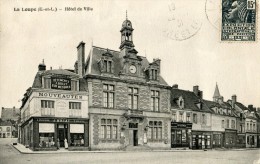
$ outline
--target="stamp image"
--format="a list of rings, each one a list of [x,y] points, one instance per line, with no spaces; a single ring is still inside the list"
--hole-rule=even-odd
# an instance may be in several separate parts
[[[222,19],[221,40],[223,41],[255,41],[256,39],[256,0],[222,0]]]

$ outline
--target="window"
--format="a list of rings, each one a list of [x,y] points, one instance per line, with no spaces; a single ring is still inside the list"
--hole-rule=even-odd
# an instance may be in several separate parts
[[[10,127],[7,127],[6,130],[8,132],[10,132]]]
[[[151,90],[151,110],[154,111],[159,111],[159,91]]]
[[[138,95],[139,91],[138,93],[138,88],[129,87],[128,90],[128,107],[131,109],[138,109]]]
[[[231,123],[231,128],[234,129],[235,129],[235,120],[232,120]]]
[[[70,124],[70,146],[84,146],[84,124]]]
[[[179,112],[179,121],[182,122],[183,122],[184,118],[183,120],[183,112],[181,112],[183,111]]]
[[[51,79],[49,78],[44,78],[44,88],[49,89],[51,88]]]
[[[222,122],[221,125],[222,128],[224,128],[225,121],[224,120],[220,121]]]
[[[69,109],[81,109],[81,103],[79,102],[69,102]]]
[[[158,75],[158,71],[155,69],[151,69],[151,79],[153,80],[157,80]]]
[[[2,127],[0,127],[0,131],[2,131]]]
[[[227,119],[227,124],[226,128],[229,128],[229,119]]]
[[[253,124],[253,131],[257,130],[255,128],[255,124]]]
[[[101,123],[100,136],[101,139],[117,139],[118,137],[118,123],[117,119],[101,119]]]
[[[252,130],[252,123],[250,123],[250,129],[248,130]]]
[[[175,123],[176,119],[176,113],[172,113],[172,121],[174,121]]]
[[[186,113],[186,122],[190,122],[190,113]]]
[[[204,114],[202,114],[202,124],[206,124],[206,115]]]
[[[46,100],[41,100],[41,114],[44,115],[49,115],[53,116],[54,114],[54,101]]]
[[[78,81],[72,80],[71,83],[71,90],[74,91],[78,91]]]
[[[249,123],[247,123],[247,130],[249,130]]]
[[[48,123],[39,123],[39,147],[54,147],[54,124]]]
[[[78,117],[81,116],[81,102],[69,102],[69,110],[70,116],[74,116]]]
[[[193,123],[197,123],[197,114],[194,113],[193,116]]]
[[[106,60],[104,60],[104,68],[105,72],[110,73],[112,73],[112,61]]]
[[[154,141],[157,140],[161,140],[162,138],[162,122],[160,121],[149,121],[148,137],[149,139]]]
[[[103,87],[103,106],[107,108],[113,108],[114,106],[114,85],[112,85],[104,84]]]

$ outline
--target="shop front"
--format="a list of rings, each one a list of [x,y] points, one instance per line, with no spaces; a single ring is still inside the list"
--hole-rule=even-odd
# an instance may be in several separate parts
[[[212,133],[210,132],[194,131],[192,131],[192,149],[210,149],[212,148],[211,143],[212,137]]]
[[[227,148],[232,148],[236,147],[237,135],[237,130],[226,129],[224,135],[224,147]]]
[[[213,132],[212,147],[213,148],[219,148],[223,147],[223,133],[219,132]]]
[[[39,118],[31,118],[23,128],[24,129],[23,139],[25,144],[28,144],[31,149],[36,150],[55,150],[64,148],[70,150],[80,150],[78,149],[88,150],[88,138],[89,132],[88,134],[89,123],[88,119],[84,119],[76,118],[78,119],[66,118]]]
[[[246,147],[249,148],[256,148],[257,146],[257,134],[255,133],[248,133],[247,131],[246,136]]]
[[[189,144],[191,139],[191,135],[192,123],[175,122],[171,122],[171,148],[187,147],[190,148],[190,144]]]

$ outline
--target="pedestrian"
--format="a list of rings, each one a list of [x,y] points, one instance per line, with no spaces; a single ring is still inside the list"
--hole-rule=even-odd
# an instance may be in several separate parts
[[[61,148],[60,147],[60,142],[58,137],[57,142],[57,149]]]
[[[65,137],[64,142],[65,149],[68,149],[68,143],[66,138]]]

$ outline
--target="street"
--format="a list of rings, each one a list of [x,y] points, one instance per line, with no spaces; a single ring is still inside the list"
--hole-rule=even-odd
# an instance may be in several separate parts
[[[130,152],[110,153],[93,153],[89,152],[75,153],[47,154],[21,154],[14,148],[9,144],[17,140],[15,139],[8,139],[0,138],[0,164],[33,163],[49,163],[47,164],[56,163],[83,163],[89,163],[93,164],[96,163],[106,163],[110,164],[121,163],[127,164],[134,163],[134,164],[147,163],[151,164],[156,163],[164,164],[168,163],[185,164],[189,163],[202,164],[254,164],[260,164],[260,149],[250,150],[231,150],[219,151],[215,150],[201,151],[184,151],[162,152]]]

